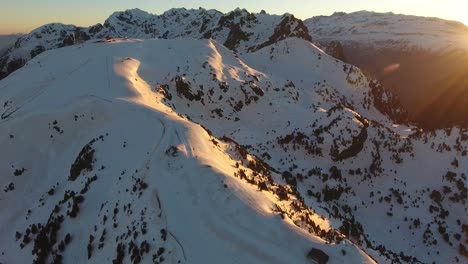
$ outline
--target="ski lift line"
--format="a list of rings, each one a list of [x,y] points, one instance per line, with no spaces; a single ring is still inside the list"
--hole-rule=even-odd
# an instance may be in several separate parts
[[[69,72],[67,72],[67,75],[70,75],[80,69],[84,66],[88,64],[91,59],[89,57],[85,62],[81,64],[74,69]]]

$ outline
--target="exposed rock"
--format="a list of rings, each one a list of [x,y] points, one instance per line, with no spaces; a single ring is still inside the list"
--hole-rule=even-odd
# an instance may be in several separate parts
[[[242,31],[240,24],[235,24],[235,25],[230,28],[232,28],[227,39],[223,45],[232,50],[236,50],[236,48],[242,40],[243,41],[248,41],[249,39],[249,34],[246,33]]]
[[[17,70],[18,69],[22,67],[26,64],[26,60],[25,60],[21,58],[17,58],[19,59],[14,59],[8,62],[7,67],[7,75],[12,72]]]
[[[95,151],[92,147],[92,143],[89,143],[83,147],[75,161],[72,165],[70,169],[70,173],[69,178],[70,181],[74,181],[80,175],[82,171],[90,171],[93,169],[94,155]]]
[[[329,258],[329,256],[323,251],[319,249],[313,248],[312,248],[307,255],[307,258],[313,261],[318,264],[325,264],[328,262]]]
[[[252,52],[256,51],[273,44],[289,37],[295,37],[304,39],[312,43],[312,38],[309,34],[308,28],[307,28],[302,21],[296,18],[292,15],[285,15],[279,25],[275,29],[274,34],[270,37],[268,41],[267,41],[248,50]]]
[[[90,39],[91,39],[89,35],[82,31],[81,29],[77,28],[72,34],[68,35],[64,38],[62,44],[58,47],[64,47],[73,45],[81,43]]]
[[[324,47],[324,51],[335,58],[340,60],[344,62],[347,62],[343,47],[339,41],[331,41]]]
[[[368,83],[371,89],[371,94],[374,102],[374,106],[381,112],[385,114],[391,118],[394,123],[401,124],[409,124],[410,120],[408,112],[403,106],[400,101],[399,97],[394,93],[382,86],[377,80],[372,80]]]
[[[45,51],[45,47],[40,45],[36,46],[31,52],[31,58],[33,58],[38,55]]]

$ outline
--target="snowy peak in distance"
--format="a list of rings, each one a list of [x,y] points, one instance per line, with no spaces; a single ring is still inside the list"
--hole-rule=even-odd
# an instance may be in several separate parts
[[[121,12],[114,12],[104,23],[104,27],[110,29],[114,28],[119,25],[131,24],[135,26],[142,26],[143,24],[144,23],[148,21],[154,17],[154,15],[139,9],[132,9]]]
[[[82,28],[70,25],[54,24],[46,25],[35,30],[29,34],[19,39],[0,59],[0,79],[19,68],[36,55],[48,50],[80,43],[91,39],[110,38],[140,38],[144,39],[155,38],[171,39],[176,38],[191,38],[200,39],[212,38],[223,44],[230,49],[240,53],[251,52],[272,44],[288,37],[295,37],[312,41],[307,28],[302,21],[289,14],[283,16],[269,15],[265,13],[257,14],[251,13],[244,9],[237,9],[226,14],[214,10],[177,8],[169,10],[160,15],[154,15],[138,9],[133,9],[114,13],[102,24],[97,24],[88,28]]]
[[[459,126],[468,127],[468,113],[466,109],[468,94],[468,27],[460,22],[445,20],[438,18],[412,16],[389,13],[380,13],[362,11],[348,14],[344,13],[336,13],[331,16],[320,16],[305,20],[305,22],[315,42],[320,44],[326,52],[349,63],[357,66],[381,82],[386,88],[399,96],[403,105],[408,112],[411,119],[421,127],[428,130]]]
[[[445,20],[438,18],[396,14],[392,13],[381,13],[366,11],[359,11],[352,13],[336,12],[330,16],[319,16],[304,20],[312,36],[319,41],[342,41],[348,43],[352,43],[367,44],[376,48],[397,48],[409,50],[412,49],[430,49],[434,51],[442,51],[445,49],[457,48],[468,50],[468,27],[461,22]]]

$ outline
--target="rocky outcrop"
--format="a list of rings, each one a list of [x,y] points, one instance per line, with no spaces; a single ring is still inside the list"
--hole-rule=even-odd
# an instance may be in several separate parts
[[[238,9],[230,13],[221,17],[218,22],[218,26],[214,31],[220,32],[228,28],[229,33],[225,42],[224,41],[224,46],[232,50],[236,50],[240,43],[243,42],[248,41],[253,34],[245,32],[242,28],[245,26],[249,27],[253,27],[258,21],[255,14],[247,12],[245,9],[242,10]]]
[[[64,38],[61,45],[58,46],[60,47],[64,47],[82,43],[86,41],[91,39],[90,35],[83,31],[79,28],[78,27],[75,31],[68,35]]]
[[[312,43],[312,38],[309,34],[308,28],[304,24],[302,21],[296,18],[292,15],[285,15],[279,25],[275,28],[274,32],[267,41],[261,44],[256,46],[249,49],[252,52],[263,48],[290,37],[302,38]]]
[[[249,39],[249,34],[245,33],[241,28],[240,24],[235,24],[235,25],[230,28],[232,28],[229,34],[227,39],[224,44],[224,46],[232,50],[235,50],[238,45],[239,45],[241,41],[248,41]]]
[[[388,116],[394,123],[399,124],[407,124],[411,123],[410,118],[408,112],[401,103],[399,97],[394,93],[387,89],[376,80],[372,80],[368,83],[371,90],[371,94],[373,99],[374,105],[380,112]]]
[[[320,264],[325,264],[328,262],[329,258],[329,256],[323,251],[319,249],[313,248],[308,252],[307,258],[313,260],[315,263]]]
[[[38,55],[45,51],[45,50],[44,46],[39,45],[37,46],[32,50],[30,54],[31,54],[31,58],[33,58]]]
[[[324,47],[324,51],[328,54],[335,58],[340,60],[344,62],[347,62],[345,54],[343,47],[339,41],[331,41]]]

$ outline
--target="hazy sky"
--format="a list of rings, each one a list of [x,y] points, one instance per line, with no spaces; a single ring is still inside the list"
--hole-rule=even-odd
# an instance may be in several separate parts
[[[138,8],[154,14],[159,14],[173,7],[197,8],[202,7],[209,9],[213,8],[224,12],[233,10],[237,7],[245,8],[252,12],[258,12],[263,9],[270,13],[276,14],[291,13],[302,19],[318,15],[329,15],[336,11],[350,12],[364,10],[383,12],[390,12],[426,16],[431,16],[460,21],[468,25],[468,0],[287,0],[256,0],[252,1],[240,0],[236,1],[216,0],[201,0],[195,1],[181,0],[73,0],[0,0],[0,34],[4,34],[20,32],[28,32],[37,27],[47,23],[58,22],[83,26],[87,26],[97,23],[103,23],[108,16],[115,11],[121,11],[132,8]]]

